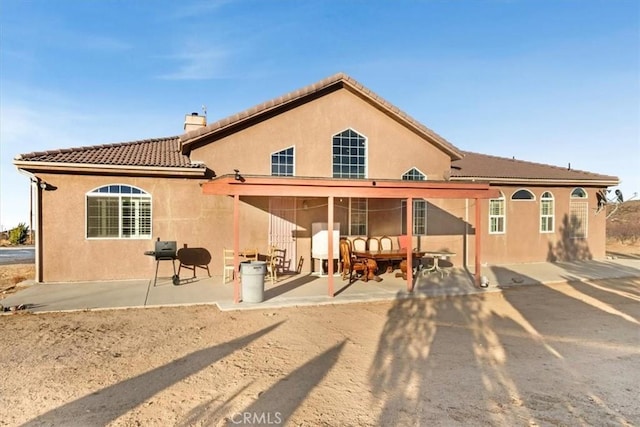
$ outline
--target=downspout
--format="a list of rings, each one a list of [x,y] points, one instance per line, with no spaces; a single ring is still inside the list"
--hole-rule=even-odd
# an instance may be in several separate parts
[[[42,197],[42,190],[40,186],[40,179],[35,175],[29,172],[19,168],[17,168],[18,172],[30,178],[30,191],[32,195],[35,187],[36,195],[35,199],[32,199],[32,205],[36,206],[30,206],[31,215],[35,210],[35,240],[34,244],[35,264],[35,276],[34,278],[37,283],[42,283],[43,279],[42,268],[42,229],[41,225],[42,221],[41,209]],[[33,233],[33,229],[30,231]]]

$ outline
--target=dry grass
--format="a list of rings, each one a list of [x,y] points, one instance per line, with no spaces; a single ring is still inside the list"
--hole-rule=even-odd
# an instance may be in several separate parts
[[[35,277],[35,264],[11,264],[9,265],[4,265],[0,266],[0,299],[17,290],[17,285],[26,280],[33,280]]]

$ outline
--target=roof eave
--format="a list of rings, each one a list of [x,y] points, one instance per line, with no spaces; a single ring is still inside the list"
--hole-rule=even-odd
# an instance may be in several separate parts
[[[14,160],[13,164],[19,169],[31,172],[78,173],[94,173],[120,175],[155,176],[174,176],[197,177],[204,177],[206,173],[206,167],[189,168],[183,167],[134,166],[130,165],[112,165],[90,164],[28,161]]]

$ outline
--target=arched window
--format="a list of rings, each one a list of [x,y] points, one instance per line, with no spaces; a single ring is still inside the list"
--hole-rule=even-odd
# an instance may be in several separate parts
[[[427,235],[427,202],[423,199],[413,199],[413,235]],[[426,175],[424,174],[416,168],[412,168],[402,175],[402,180],[417,181],[423,181],[427,179]],[[407,234],[406,223],[406,200],[403,200],[401,206],[401,221],[402,227],[401,229],[403,234]]]
[[[545,233],[550,233],[554,232],[554,199],[553,194],[547,191],[543,193],[540,199],[540,232]]]
[[[501,196],[497,199],[489,199],[489,234],[500,234],[505,233],[506,226],[505,205],[505,197],[501,192]]]
[[[290,147],[288,148],[271,154],[271,176],[294,176],[294,147]]]
[[[351,129],[348,129],[333,136],[332,140],[333,166],[333,178],[351,178],[362,179],[366,178],[366,138]]]
[[[151,238],[151,226],[152,222],[151,209],[151,195],[139,188],[128,185],[114,184],[96,188],[86,194],[86,238],[116,238],[129,239],[133,238],[144,239]]]
[[[535,197],[532,192],[526,189],[520,189],[513,193],[511,197],[511,200],[535,200]]]
[[[587,194],[585,190],[583,188],[579,187],[575,188],[574,188],[571,193],[571,198],[587,198]]]

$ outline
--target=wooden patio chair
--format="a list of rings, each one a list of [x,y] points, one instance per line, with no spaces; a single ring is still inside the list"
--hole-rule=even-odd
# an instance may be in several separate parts
[[[258,259],[258,249],[256,248],[247,248],[242,251],[242,254],[246,260],[247,261],[257,261]]]
[[[353,251],[366,251],[367,249],[367,243],[365,239],[361,237],[357,237],[353,239]]]
[[[380,249],[383,250],[393,250],[393,243],[392,239],[388,236],[382,236],[380,239]]]
[[[367,246],[369,251],[374,251],[376,252],[380,250],[380,242],[377,238],[373,237],[369,237],[367,241]]]
[[[223,284],[225,284],[230,280],[235,280],[235,275],[234,252],[232,249],[228,249],[224,248],[223,251]]]
[[[348,276],[350,284],[352,281],[354,271],[361,274],[364,281],[368,281],[368,265],[366,259],[359,259],[353,256],[350,245],[344,240],[340,240],[340,251],[342,262],[342,279],[346,280]]]

